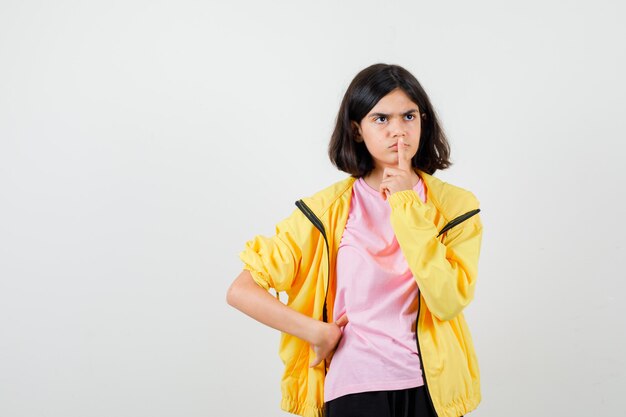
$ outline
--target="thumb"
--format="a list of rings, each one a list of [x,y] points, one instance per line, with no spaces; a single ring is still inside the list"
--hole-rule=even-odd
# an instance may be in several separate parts
[[[342,327],[346,325],[349,321],[347,314],[343,314],[335,323],[340,327]]]
[[[312,368],[318,365],[322,360],[322,358],[316,353],[314,360],[309,363],[309,368]]]

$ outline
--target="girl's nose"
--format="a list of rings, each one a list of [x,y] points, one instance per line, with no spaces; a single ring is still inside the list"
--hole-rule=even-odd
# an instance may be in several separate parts
[[[405,130],[401,120],[396,119],[392,119],[389,124],[389,131],[392,137],[393,136],[404,136],[405,132]]]

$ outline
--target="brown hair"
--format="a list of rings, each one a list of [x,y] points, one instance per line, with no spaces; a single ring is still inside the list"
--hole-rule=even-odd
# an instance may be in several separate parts
[[[331,161],[338,169],[358,178],[366,175],[373,170],[374,164],[364,142],[355,142],[356,133],[351,124],[352,120],[359,123],[378,102],[382,98],[396,88],[400,88],[417,104],[422,115],[420,140],[417,153],[412,159],[412,166],[432,175],[437,170],[444,170],[453,164],[450,160],[450,147],[436,114],[426,93],[416,78],[408,71],[400,66],[379,63],[369,66],[358,73],[350,84],[342,100],[328,149],[328,154]]]

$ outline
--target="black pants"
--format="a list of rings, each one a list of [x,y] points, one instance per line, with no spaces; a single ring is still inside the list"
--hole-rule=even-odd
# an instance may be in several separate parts
[[[345,395],[337,398],[325,403],[325,407],[326,417],[436,417],[429,403],[424,386],[400,390],[365,392]]]

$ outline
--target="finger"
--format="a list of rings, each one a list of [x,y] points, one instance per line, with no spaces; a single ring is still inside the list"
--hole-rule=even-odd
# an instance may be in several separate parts
[[[379,186],[379,191],[381,195],[381,199],[382,197],[384,201],[385,200],[387,195],[386,193],[387,189],[385,185],[383,184],[381,184],[380,188]]]
[[[398,169],[406,171],[411,169],[411,161],[410,153],[408,149],[410,145],[406,142],[401,137],[398,143]]]
[[[309,367],[310,368],[312,368],[316,366],[320,363],[321,363],[322,359],[321,357],[317,357],[317,354],[316,357],[313,361],[310,362]]]
[[[384,200],[386,200],[392,193],[390,186],[394,184],[396,180],[391,177],[387,177],[389,178],[383,180],[380,185],[379,188],[379,192],[380,192],[383,199]]]
[[[340,327],[341,327],[345,326],[348,322],[348,318],[346,314],[343,314],[335,323]]]

